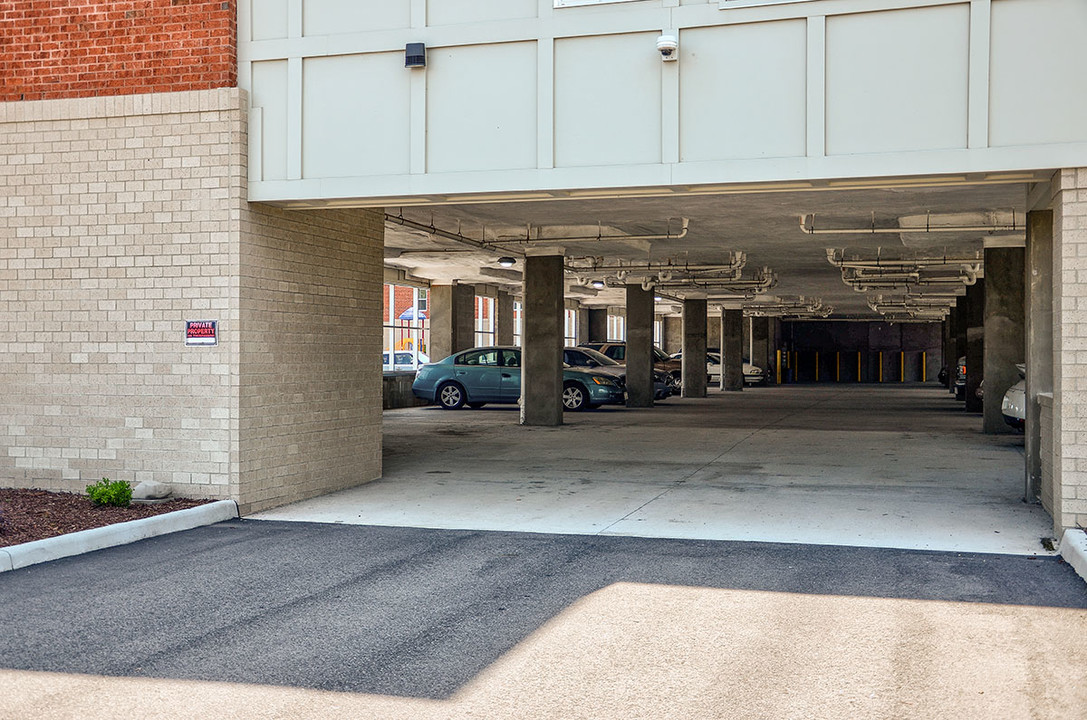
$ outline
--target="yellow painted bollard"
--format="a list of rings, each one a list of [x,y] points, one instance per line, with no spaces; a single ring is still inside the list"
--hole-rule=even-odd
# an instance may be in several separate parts
[[[881,350],[878,354],[879,363],[878,376],[878,382],[883,384],[883,353]]]
[[[927,353],[924,351],[922,351],[921,356],[921,366],[922,382],[927,382]]]
[[[861,351],[857,351],[857,381],[859,384],[862,380],[862,355]]]
[[[905,362],[904,358],[905,354],[903,350],[900,353],[900,382],[905,383]]]
[[[817,350],[815,353],[815,373],[814,378],[815,382],[819,382],[819,353]]]
[[[836,351],[836,382],[841,382],[841,370],[840,355],[841,355],[840,351]]]
[[[776,350],[776,380],[778,385],[782,384],[782,353],[780,350]]]

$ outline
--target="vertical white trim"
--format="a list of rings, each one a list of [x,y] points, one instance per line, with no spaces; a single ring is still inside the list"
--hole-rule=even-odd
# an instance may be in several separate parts
[[[425,174],[427,170],[427,148],[426,141],[427,119],[427,72],[426,68],[405,69],[404,72],[410,73],[409,98],[409,170],[411,174]]]
[[[554,135],[555,129],[554,108],[555,86],[554,57],[554,39],[550,37],[541,37],[537,42],[537,167],[541,169],[550,169],[554,167]]]
[[[806,121],[807,131],[807,148],[806,153],[808,157],[824,157],[826,152],[826,16],[814,16],[807,19],[807,113]]]
[[[299,57],[292,57],[287,59],[287,98],[286,119],[287,151],[286,166],[287,180],[298,180],[302,178],[302,156],[303,150],[302,129],[303,59]]]
[[[256,181],[263,181],[263,108],[255,107],[249,109],[248,122],[248,152],[249,180]]]
[[[682,53],[683,47],[681,42],[677,51],[681,57],[675,61],[667,62],[661,61],[661,162],[665,165],[677,164],[680,159],[680,90],[679,66],[683,62]],[[662,32],[679,37],[679,32],[671,28]]]
[[[427,27],[427,0],[411,0],[410,7],[410,25],[412,29],[419,29]]]
[[[991,11],[991,0],[971,0],[970,11],[968,114],[968,149],[989,147],[989,110]]]
[[[243,43],[247,43],[252,41],[252,3],[256,0],[248,0],[237,4],[237,41],[239,46]]]
[[[302,0],[289,0],[288,7],[287,30],[287,37],[293,39],[303,37],[303,9]]]

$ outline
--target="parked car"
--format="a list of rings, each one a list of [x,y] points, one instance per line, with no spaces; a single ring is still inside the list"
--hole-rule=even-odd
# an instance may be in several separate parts
[[[415,370],[420,366],[430,362],[430,358],[426,353],[418,352],[411,350],[404,350],[391,353],[388,351],[383,351],[383,371],[396,371]]]
[[[966,400],[966,381],[967,373],[966,360],[965,356],[960,356],[956,364],[956,369],[954,382],[955,396],[955,400]]]
[[[417,397],[439,404],[444,409],[458,409],[466,405],[473,408],[481,407],[487,403],[517,403],[521,394],[521,349],[517,347],[476,347],[421,367],[411,388]],[[562,401],[565,410],[578,411],[606,404],[621,404],[625,402],[625,391],[613,375],[594,369],[565,367],[563,371],[563,386]]]
[[[1018,364],[1017,367],[1022,379],[1007,390],[1002,400],[1002,414],[1006,423],[1019,431],[1023,431],[1025,426],[1025,410],[1026,406],[1025,385],[1025,364]]]
[[[651,349],[654,369],[666,373],[674,379],[674,388],[678,388],[681,375],[681,362],[674,359],[658,347],[652,345]],[[593,349],[618,362],[625,363],[626,342],[590,342],[581,344],[577,347]]]
[[[708,381],[711,385],[720,383],[722,368],[722,361],[719,353],[706,351]],[[753,385],[762,383],[765,378],[765,370],[745,361],[742,365],[743,378],[746,385]],[[678,360],[682,360],[682,352],[674,353],[671,357]]]
[[[581,347],[566,347],[563,352],[564,363],[573,367],[590,368],[613,375],[624,389],[626,380],[626,366],[592,349]],[[654,399],[658,400],[667,398],[673,394],[673,385],[670,381],[671,376],[663,372],[654,370],[653,374],[654,384]]]

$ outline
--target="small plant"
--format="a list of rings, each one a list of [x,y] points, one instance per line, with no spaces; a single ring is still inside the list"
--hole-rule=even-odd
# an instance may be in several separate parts
[[[86,487],[87,494],[96,505],[111,505],[121,507],[129,506],[132,496],[132,489],[128,483],[123,481],[111,481],[107,478],[102,478],[102,480]]]

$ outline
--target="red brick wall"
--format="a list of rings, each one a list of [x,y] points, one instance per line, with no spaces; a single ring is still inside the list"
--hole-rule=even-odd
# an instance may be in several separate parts
[[[209,89],[237,86],[236,0],[0,0],[0,101],[33,100]]]

